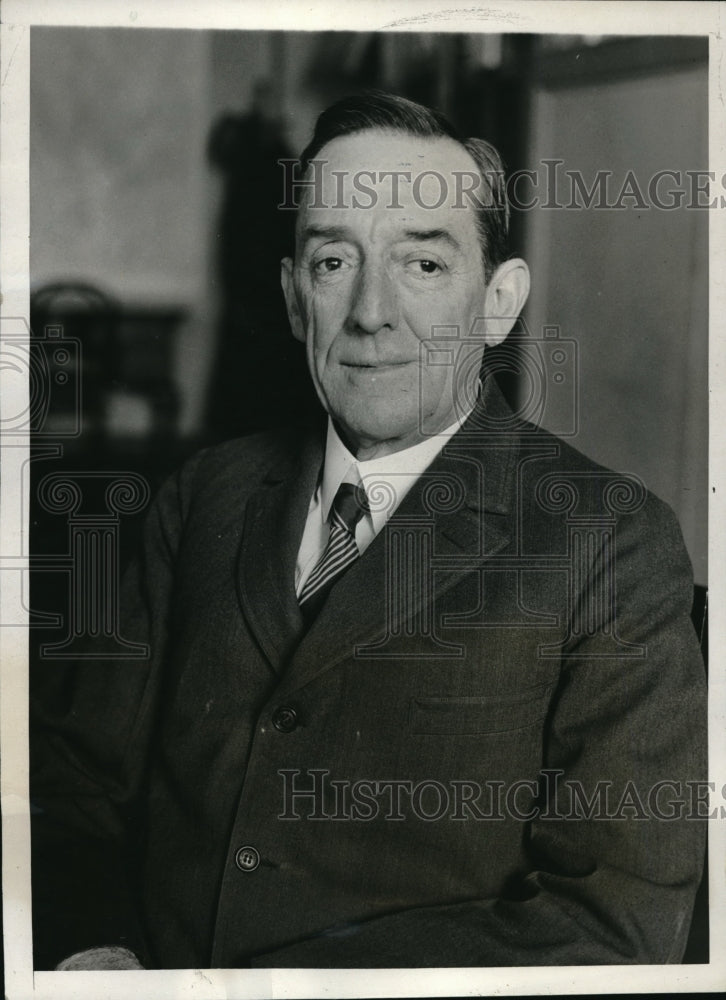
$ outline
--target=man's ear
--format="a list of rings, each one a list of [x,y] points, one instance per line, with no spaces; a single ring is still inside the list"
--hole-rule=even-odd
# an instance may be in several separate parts
[[[281,283],[289,321],[293,335],[296,339],[304,343],[306,339],[304,327],[301,317],[293,280],[293,262],[291,258],[287,257],[281,260]]]
[[[526,262],[518,257],[504,262],[498,267],[492,276],[486,288],[485,303],[485,342],[487,346],[495,346],[505,339],[514,325],[528,297],[530,286],[529,270]]]

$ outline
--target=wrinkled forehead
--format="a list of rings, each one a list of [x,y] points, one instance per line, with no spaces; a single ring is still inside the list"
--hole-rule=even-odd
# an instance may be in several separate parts
[[[393,227],[413,223],[452,227],[460,234],[476,240],[476,205],[485,198],[485,185],[474,159],[464,147],[448,137],[420,137],[398,132],[372,129],[334,139],[326,144],[308,165],[297,196],[298,205],[297,236],[309,225]]]

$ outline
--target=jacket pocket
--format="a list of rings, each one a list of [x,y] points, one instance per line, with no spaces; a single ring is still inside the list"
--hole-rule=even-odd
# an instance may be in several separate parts
[[[409,728],[415,734],[440,735],[470,735],[507,732],[526,728],[539,722],[545,717],[548,706],[550,689],[548,685],[542,685],[519,692],[481,697],[432,697],[411,699],[409,709]]]

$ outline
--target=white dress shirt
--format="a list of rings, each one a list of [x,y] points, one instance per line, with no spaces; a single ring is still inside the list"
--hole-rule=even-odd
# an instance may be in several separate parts
[[[338,488],[343,481],[364,486],[371,511],[362,517],[356,528],[356,543],[361,554],[365,551],[393,514],[413,485],[468,417],[468,413],[440,433],[406,449],[366,461],[357,461],[342,441],[329,417],[325,455],[322,475],[311,500],[298,554],[295,575],[296,594],[300,595],[303,586],[324,552],[329,536],[328,516]]]

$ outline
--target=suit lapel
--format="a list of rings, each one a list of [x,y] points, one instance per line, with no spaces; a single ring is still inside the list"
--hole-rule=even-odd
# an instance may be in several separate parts
[[[369,647],[417,616],[419,623],[435,613],[435,601],[466,573],[475,570],[481,561],[502,550],[510,542],[509,513],[514,492],[519,438],[516,433],[490,431],[472,416],[412,488],[386,526],[362,556],[334,586],[323,608],[303,639],[282,681],[280,693],[297,688],[344,659],[353,658],[357,647]],[[491,418],[501,409],[512,415],[496,387],[489,387],[482,404]],[[409,562],[405,577],[419,582],[396,592],[404,549]],[[433,573],[416,576],[431,555]],[[411,559],[418,560],[418,569],[412,568]],[[435,655],[436,644],[431,645],[431,655]]]
[[[303,622],[294,587],[295,565],[311,497],[316,487],[323,456],[323,437],[313,431],[302,445],[299,455],[283,462],[269,473],[259,488],[250,498],[247,505],[238,565],[239,599],[249,627],[276,671],[280,670],[293,651],[303,630]]]

